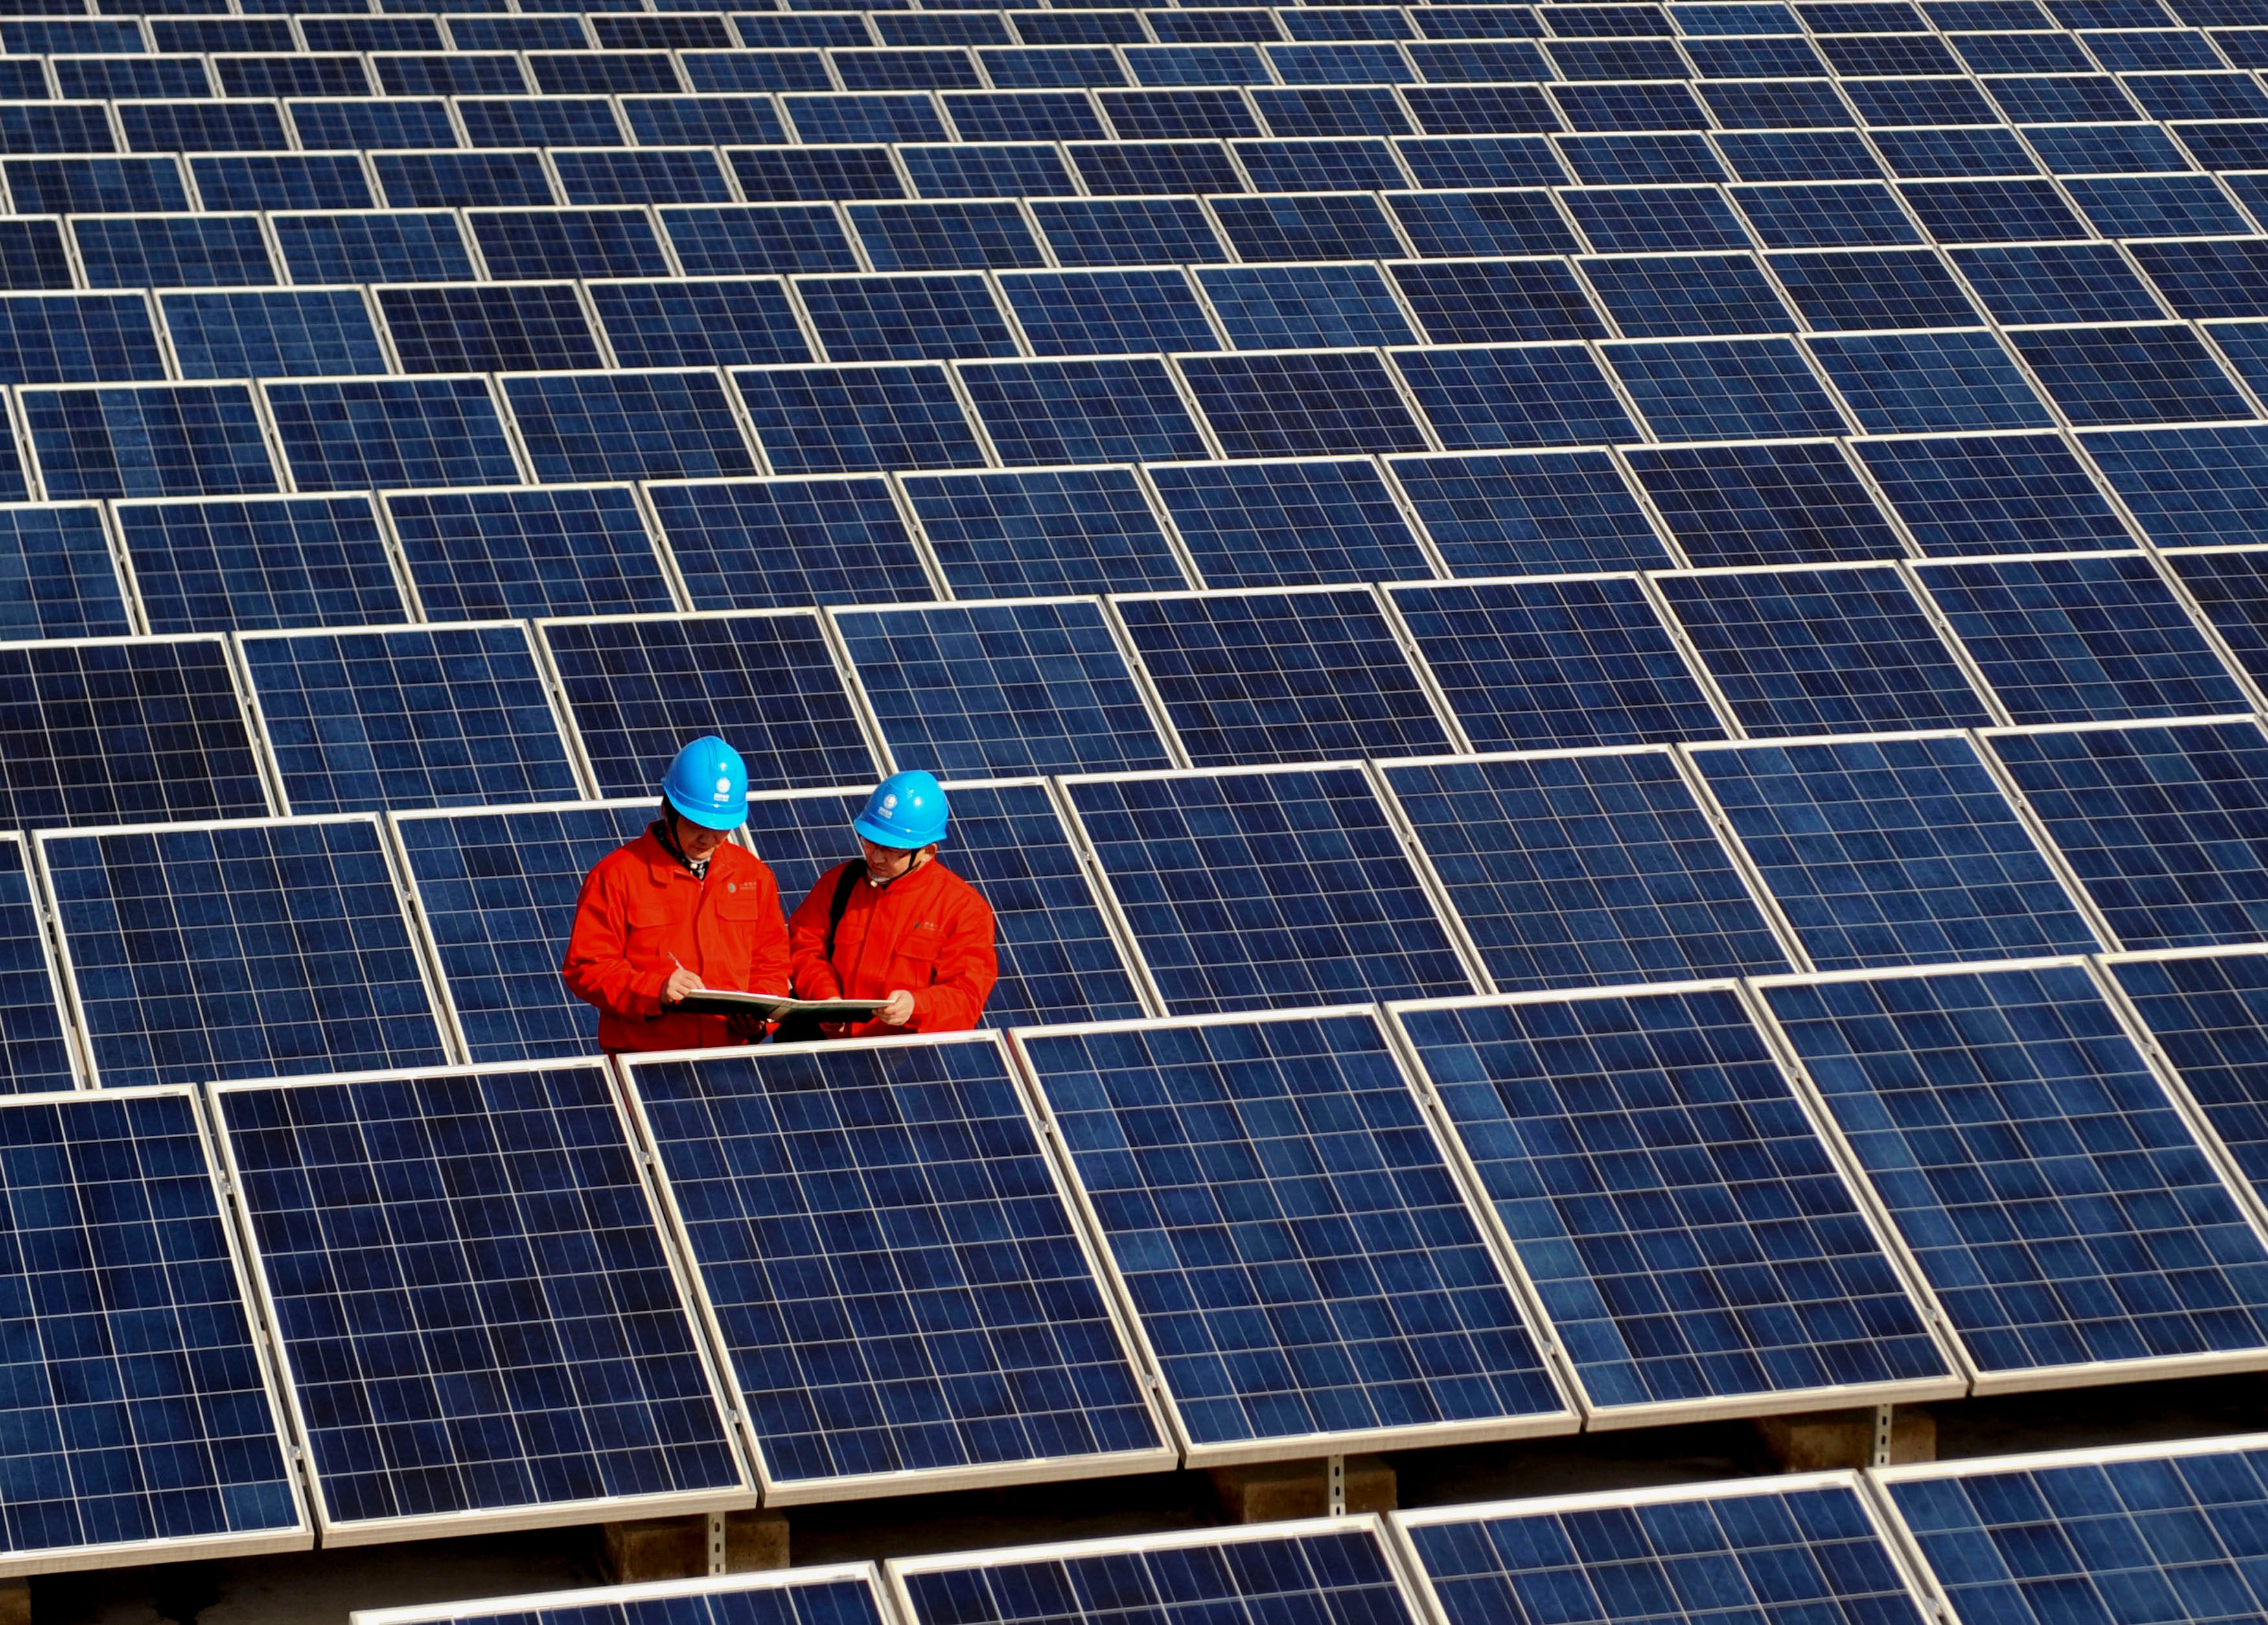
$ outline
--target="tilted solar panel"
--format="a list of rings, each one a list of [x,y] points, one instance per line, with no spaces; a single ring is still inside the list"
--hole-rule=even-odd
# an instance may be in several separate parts
[[[2268,1243],[2081,963],[2066,962],[1761,984],[1762,996],[1977,1372],[1977,1391],[2156,1377],[2268,1363]],[[1955,1114],[1967,1131],[1943,1131]]]
[[[688,1239],[701,1305],[728,1355],[770,1504],[1156,1469],[1175,1459],[1152,1408],[1001,1041],[983,1037],[883,1045],[840,1044],[718,1058],[637,1061],[630,1070],[634,1106],[659,1158],[667,1206]]]
[[[0,1178],[6,1184],[4,1281],[15,1345],[4,1415],[9,1432],[10,1513],[0,1524],[0,1565],[12,1574],[306,1548],[313,1540],[220,1192],[193,1092],[187,1090],[106,1090],[102,1093],[0,1102]]]
[[[582,1056],[593,1050],[596,1011],[569,993],[559,974],[583,881],[598,860],[640,835],[657,815],[658,798],[647,795],[628,801],[482,811],[409,812],[389,820],[403,857],[419,923],[434,947],[441,1000],[468,1058],[475,1063]]]
[[[114,511],[148,629],[157,634],[400,624],[409,612],[382,529],[366,496],[183,499],[120,504]]]
[[[450,1055],[378,820],[368,816],[43,833],[34,850],[59,930],[65,981],[97,1083],[109,1086],[302,1075],[367,1066],[433,1065]]]
[[[600,1062],[472,1071],[410,1071],[303,1083],[230,1085],[215,1092],[214,1109],[299,1431],[306,1440],[319,1525],[327,1545],[401,1538],[416,1530],[513,1527],[747,1504],[753,1494],[623,1119]]]
[[[877,1573],[870,1563],[852,1565],[806,1565],[789,1570],[737,1574],[530,1596],[355,1611],[350,1625],[887,1625]]]
[[[1564,1430],[1572,1419],[1499,1264],[1373,1012],[1356,1010],[1157,1025],[1024,1030],[1015,1034],[1161,1377],[1167,1405],[1194,1460],[1237,1460],[1305,1443],[1505,1438]]]
[[[2268,1036],[2263,1033],[2264,989],[2268,987],[2268,965],[2256,951],[2235,951],[2118,956],[2104,962],[2110,980],[2132,1011],[2243,1180],[2264,1201],[2268,1201],[2268,1079],[2260,1064],[2268,1053]]]

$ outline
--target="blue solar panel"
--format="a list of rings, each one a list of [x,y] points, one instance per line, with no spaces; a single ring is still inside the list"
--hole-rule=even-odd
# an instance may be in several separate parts
[[[1728,567],[1898,558],[1904,553],[1902,543],[1838,446],[1830,441],[1631,449],[1627,462],[1688,558],[1696,565]]]
[[[2139,553],[2128,553],[1924,563],[1915,570],[2014,722],[2022,724],[2192,716],[2247,710],[2250,702],[2152,562]]]
[[[271,384],[263,389],[296,484],[300,490],[356,490],[415,486],[519,484],[522,477],[486,380],[476,376]]]
[[[288,810],[300,815],[572,798],[582,790],[524,624],[504,621],[449,627],[256,634],[239,642],[264,728],[278,764]]]
[[[1466,739],[1478,749],[1576,747],[1725,738],[1724,726],[1638,581],[1628,577],[1579,577],[1389,588],[1388,599],[1410,632]]]
[[[879,478],[720,482],[649,485],[645,491],[669,544],[672,557],[696,609],[769,608],[842,602],[925,601],[936,596],[926,570],[886,483]]]
[[[2268,816],[2262,812],[2268,777],[2268,738],[2250,721],[1992,734],[1987,741],[2123,945],[2139,950],[2262,940],[2268,932]]]
[[[375,295],[402,370],[415,374],[600,366],[602,359],[571,283],[536,283],[379,288]]]
[[[44,491],[49,500],[233,494],[278,489],[264,435],[247,386],[197,384],[23,390],[18,395]],[[12,458],[0,458],[0,495],[19,500],[25,493]]]
[[[591,1054],[595,1011],[567,991],[559,972],[583,879],[599,859],[641,835],[656,813],[652,796],[608,805],[411,814],[393,820],[425,932],[435,946],[443,997],[469,1058],[476,1063],[568,1057]]]
[[[947,848],[940,860],[978,888],[995,914],[1000,974],[983,1011],[983,1024],[992,1027],[1139,1017],[1146,1010],[1045,784],[1036,780],[993,784],[955,783],[951,786],[952,820]],[[752,844],[773,869],[789,908],[853,849],[849,822],[865,805],[866,790],[756,797],[748,806]]]
[[[0,508],[0,637],[13,639],[124,636],[135,630],[99,510],[92,505],[44,505]]]
[[[1692,760],[1815,967],[1825,970],[2091,952],[2098,946],[2093,933],[1966,737],[1941,734],[1694,750]]]
[[[1317,1004],[1336,1000],[1435,996],[1471,991],[1470,980],[1393,827],[1361,769],[1342,767],[1067,781],[1066,794],[1167,1008],[1177,1013]]]
[[[40,835],[39,853],[56,908],[72,994],[99,1082],[107,1087],[311,1074],[367,1067],[430,1065],[447,1060],[445,1044],[376,820],[350,816],[318,821],[248,822]]]
[[[907,475],[901,482],[946,580],[957,598],[1020,597],[1066,592],[1171,591],[1189,585],[1188,578],[1134,471],[1124,467]],[[858,595],[870,602],[879,594],[862,584]]]
[[[1671,756],[1658,751],[1637,751],[1390,764],[1381,770],[1496,987],[1507,991],[1772,973],[1792,963]]]
[[[1403,1007],[1395,1011],[1595,1410],[1646,1408],[1694,1415],[1791,1402],[1798,1393],[1831,1393],[1846,1401],[1886,1390],[1958,1393],[1966,1384],[1929,1333],[1926,1319],[1736,991],[1719,989],[1533,1002]]]
[[[159,302],[182,375],[190,378],[337,376],[384,372],[390,370],[359,290],[344,288],[250,292],[190,292],[160,295]]]
[[[819,1496],[879,1481],[898,1489],[1152,1468],[1173,1461],[1001,1044],[978,1040],[638,1063],[630,1077],[755,1439],[768,1496]]]
[[[61,989],[51,962],[41,908],[33,893],[21,838],[11,833],[0,835],[0,1092],[13,1094],[68,1090],[76,1086],[76,1070],[61,1005]]]
[[[952,777],[1166,768],[1174,765],[1097,601],[1072,599],[897,609],[838,608],[833,617],[894,763]]]
[[[546,482],[586,480],[703,478],[751,474],[758,472],[721,380],[711,371],[652,371],[510,376],[500,382],[537,480]]]
[[[749,1491],[622,1120],[599,1063],[231,1088],[215,1100],[303,1436],[327,1540],[387,1539],[429,1518],[454,1529],[588,1519],[597,1509],[659,1512],[745,1502]]]
[[[1610,454],[1594,450],[1499,455],[1392,459],[1387,463],[1452,573],[1460,576],[1669,567],[1672,558]]]
[[[5,1288],[21,1331],[5,1412],[12,1489],[0,1544],[12,1561],[66,1567],[304,1548],[311,1542],[194,1099],[187,1091],[10,1102],[0,1107],[0,1170],[10,1193]]]
[[[1165,1625],[1183,1625],[1260,1612],[1300,1625],[1359,1620],[1376,1625],[1410,1625],[1422,1616],[1402,1590],[1395,1565],[1372,1526],[1344,1525],[1314,1533],[1285,1533],[1266,1530],[1037,1548],[976,1562],[960,1557],[918,1560],[900,1570],[916,1625],[1038,1625],[1122,1614]]]
[[[2197,1620],[2261,1605],[2259,1523],[2268,1457],[2246,1440],[2195,1445],[2161,1445],[1977,1463],[1965,1470],[1899,1470],[1885,1475],[1882,1486],[1929,1574],[1966,1618],[1991,1616],[2022,1625],[2051,1618],[2058,1598],[2099,1599],[2129,1618],[2145,1610],[2167,1620]]]
[[[942,367],[928,365],[747,370],[733,373],[762,451],[774,474],[836,473],[982,466],[985,460]]]
[[[1746,732],[1752,738],[1982,725],[1996,721],[1895,565],[1661,575],[1655,583]]]
[[[2132,548],[2133,537],[2073,451],[2058,437],[2042,434],[1857,441],[1853,448],[1925,555],[1948,557],[1992,554]]]
[[[1432,702],[1370,590],[1357,588],[1127,597],[1112,600],[1193,766],[1424,754],[1453,746]]]
[[[1844,433],[1845,421],[1790,340],[1762,338],[1621,342],[1602,347],[1608,362],[1657,435],[1670,440],[1728,439]]]
[[[1374,1017],[1354,1011],[1331,1016],[1019,1033],[1155,1359],[1179,1423],[1195,1449],[1341,1435],[1410,1438],[1504,1437],[1565,1428],[1565,1411],[1516,1302]]]
[[[426,618],[437,621],[664,610],[674,607],[674,595],[633,497],[625,487],[393,494],[385,505]]]
[[[577,737],[602,797],[649,794],[684,742],[712,732],[728,738],[747,759],[753,788],[870,783],[880,776],[815,613],[780,611],[681,617],[546,621],[537,629],[561,682]]]
[[[999,461],[1015,467],[1202,459],[1210,452],[1161,359],[1145,357],[1088,360],[1009,361],[965,364],[956,369]]]
[[[1432,577],[1435,571],[1375,465],[1366,460],[1171,465],[1149,469],[1149,479],[1206,585],[1217,588],[1303,585]]]
[[[272,810],[225,643],[218,636],[172,639],[33,643],[0,645],[0,827],[15,828],[263,816]],[[136,749],[121,753],[114,743],[129,735]]]
[[[1728,1611],[1765,1625],[1788,1625],[1819,1617],[1913,1625],[1928,1617],[1863,1491],[1851,1483],[1816,1483],[1785,1489],[1766,1481],[1757,1484],[1584,1497],[1580,1502],[1423,1511],[1399,1519],[1450,1625],[1535,1620],[1547,1608],[1569,1625],[1601,1625],[1633,1617],[1682,1625]]]
[[[2096,987],[2079,965],[2062,965],[1896,978],[1766,984],[1763,996],[1985,1385],[2070,1367],[2138,1367],[2178,1357],[2258,1350],[2268,1340],[2268,1249]]]

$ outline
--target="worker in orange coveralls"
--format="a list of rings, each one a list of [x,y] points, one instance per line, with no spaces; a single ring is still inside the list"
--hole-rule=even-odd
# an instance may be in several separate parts
[[[599,1046],[608,1053],[715,1047],[761,1040],[766,1025],[756,1016],[703,1014],[675,1009],[688,996],[705,988],[784,994],[790,986],[788,942],[776,880],[769,866],[727,838],[747,818],[747,769],[741,755],[722,739],[710,735],[684,746],[665,776],[660,815],[642,835],[599,861],[584,882],[561,974],[571,991],[599,1009]]]
[[[979,894],[935,857],[947,830],[948,809],[944,790],[928,772],[900,772],[879,785],[853,824],[864,854],[823,874],[788,922],[793,987],[799,999],[879,998],[887,1001],[873,1019],[845,1027],[831,1024],[821,1030],[784,1025],[778,1039],[961,1031],[975,1027],[998,975],[993,911]]]

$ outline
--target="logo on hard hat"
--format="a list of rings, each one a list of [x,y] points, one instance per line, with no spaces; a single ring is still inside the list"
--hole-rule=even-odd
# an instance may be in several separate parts
[[[894,794],[885,796],[881,803],[881,807],[883,811],[887,812],[895,810],[898,803],[898,798]]]
[[[731,780],[727,777],[720,777],[716,781],[715,792],[719,798],[729,798],[731,789]]]

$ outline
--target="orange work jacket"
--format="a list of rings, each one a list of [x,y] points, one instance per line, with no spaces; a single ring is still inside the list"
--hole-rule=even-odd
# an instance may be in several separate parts
[[[902,988],[914,993],[915,1018],[903,1028],[871,1021],[830,1031],[858,1037],[906,1031],[947,1032],[973,1029],[998,976],[994,914],[980,894],[941,863],[932,860],[882,886],[855,880],[838,928],[831,961],[824,953],[828,912],[843,865],[823,874],[788,923],[793,985],[799,998],[881,998]]]
[[[562,972],[570,991],[599,1009],[599,1046],[608,1052],[734,1045],[725,1018],[665,1009],[659,997],[669,975],[681,966],[697,974],[708,988],[784,993],[789,984],[788,942],[776,880],[766,864],[729,842],[714,849],[704,879],[696,879],[666,850],[651,829],[594,864],[582,888]]]

